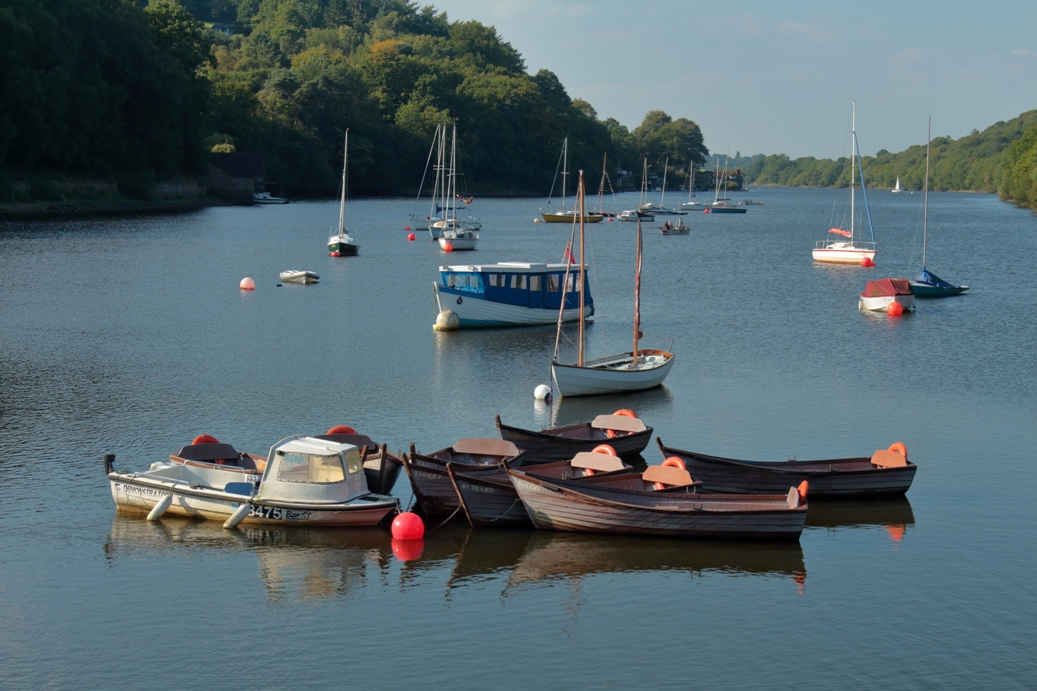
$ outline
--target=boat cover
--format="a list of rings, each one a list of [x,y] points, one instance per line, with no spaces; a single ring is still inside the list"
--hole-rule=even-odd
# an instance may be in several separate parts
[[[481,455],[511,457],[516,457],[522,452],[517,446],[508,441],[489,438],[462,438],[453,445],[454,452],[472,455]]]
[[[864,292],[862,293],[862,297],[881,297],[913,294],[908,279],[883,277],[883,279],[868,281]]]
[[[961,286],[946,281],[924,269],[910,281],[913,284],[943,289],[959,289]]]

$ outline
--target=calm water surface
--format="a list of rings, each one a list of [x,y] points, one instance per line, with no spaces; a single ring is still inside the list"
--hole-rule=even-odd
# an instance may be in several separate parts
[[[688,236],[664,237],[647,225],[642,313],[649,346],[673,343],[677,361],[663,388],[626,397],[535,403],[531,390],[548,379],[554,328],[433,333],[432,281],[443,262],[560,261],[569,229],[531,222],[542,200],[476,200],[485,229],[476,253],[446,255],[425,236],[407,243],[404,230],[413,200],[357,201],[349,207],[362,244],[361,257],[331,259],[323,247],[338,210],[334,202],[212,209],[180,216],[0,224],[0,686],[7,688],[688,688],[1032,688],[1037,670],[1037,540],[1035,536],[1037,218],[986,195],[932,194],[929,268],[941,276],[973,286],[969,295],[926,303],[902,319],[857,312],[857,296],[868,278],[914,275],[921,260],[921,195],[872,192],[870,201],[880,248],[875,269],[816,266],[809,254],[845,201],[846,191],[766,189],[750,195],[766,203],[742,216],[690,214]],[[799,544],[710,543],[443,527],[426,538],[420,559],[401,562],[384,530],[223,529],[218,525],[171,519],[156,524],[115,515],[101,456],[115,452],[120,468],[142,469],[204,432],[258,454],[282,437],[349,424],[394,448],[440,449],[463,436],[493,436],[493,415],[523,427],[567,424],[622,407],[634,408],[668,444],[726,456],[772,459],[865,455],[901,440],[920,469],[907,500],[813,505]],[[629,348],[634,238],[631,224],[601,223],[590,232],[598,320],[588,329],[592,355]],[[283,269],[317,270],[320,285],[275,287]],[[255,293],[237,290],[243,276],[256,279]],[[403,477],[395,490],[406,504],[411,496]]]

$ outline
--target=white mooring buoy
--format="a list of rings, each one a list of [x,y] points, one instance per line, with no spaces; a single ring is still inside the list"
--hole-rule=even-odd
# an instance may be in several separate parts
[[[224,523],[223,526],[226,529],[234,529],[248,514],[251,507],[250,503],[244,502],[238,507]]]
[[[451,310],[442,310],[437,316],[436,322],[434,326],[434,330],[443,331],[449,331],[459,329],[459,319],[456,313]]]
[[[159,519],[171,505],[173,497],[172,493],[169,493],[154,506],[147,516],[147,521],[155,521]]]
[[[537,400],[541,401],[545,401],[549,399],[551,391],[550,387],[542,384],[537,386],[534,390],[534,395]]]

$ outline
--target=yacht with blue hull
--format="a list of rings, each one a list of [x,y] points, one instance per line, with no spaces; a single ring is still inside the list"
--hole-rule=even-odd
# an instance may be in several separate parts
[[[559,264],[506,262],[495,264],[448,266],[440,266],[440,279],[433,285],[438,312],[450,310],[459,318],[459,328],[498,327],[555,324],[561,311],[563,321],[574,321],[580,318],[579,271],[575,265]],[[584,278],[584,318],[594,315],[593,301]],[[565,288],[565,308],[562,312],[562,293],[563,283]]]

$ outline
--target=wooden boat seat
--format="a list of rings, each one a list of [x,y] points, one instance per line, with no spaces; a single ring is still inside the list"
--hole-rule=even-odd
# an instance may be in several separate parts
[[[900,467],[906,467],[908,464],[907,459],[899,453],[887,450],[876,450],[871,458],[871,463],[874,465],[887,468]]]
[[[689,472],[680,468],[669,466],[653,465],[648,467],[642,475],[642,481],[653,483],[661,483],[670,486],[681,486],[690,485],[694,482]]]
[[[574,468],[588,469],[603,472],[609,472],[622,469],[627,467],[620,458],[601,453],[583,452],[579,452],[572,460],[570,464]]]
[[[599,429],[621,431],[633,433],[645,431],[647,428],[640,418],[634,418],[616,415],[598,415],[591,424],[592,428]]]
[[[239,459],[239,454],[232,445],[221,443],[205,443],[189,445],[181,448],[175,456],[188,461],[213,462],[220,461],[231,464],[236,464]]]
[[[452,447],[455,453],[483,456],[490,456],[513,457],[518,456],[521,452],[516,445],[511,442],[499,439],[487,438],[461,438]]]

